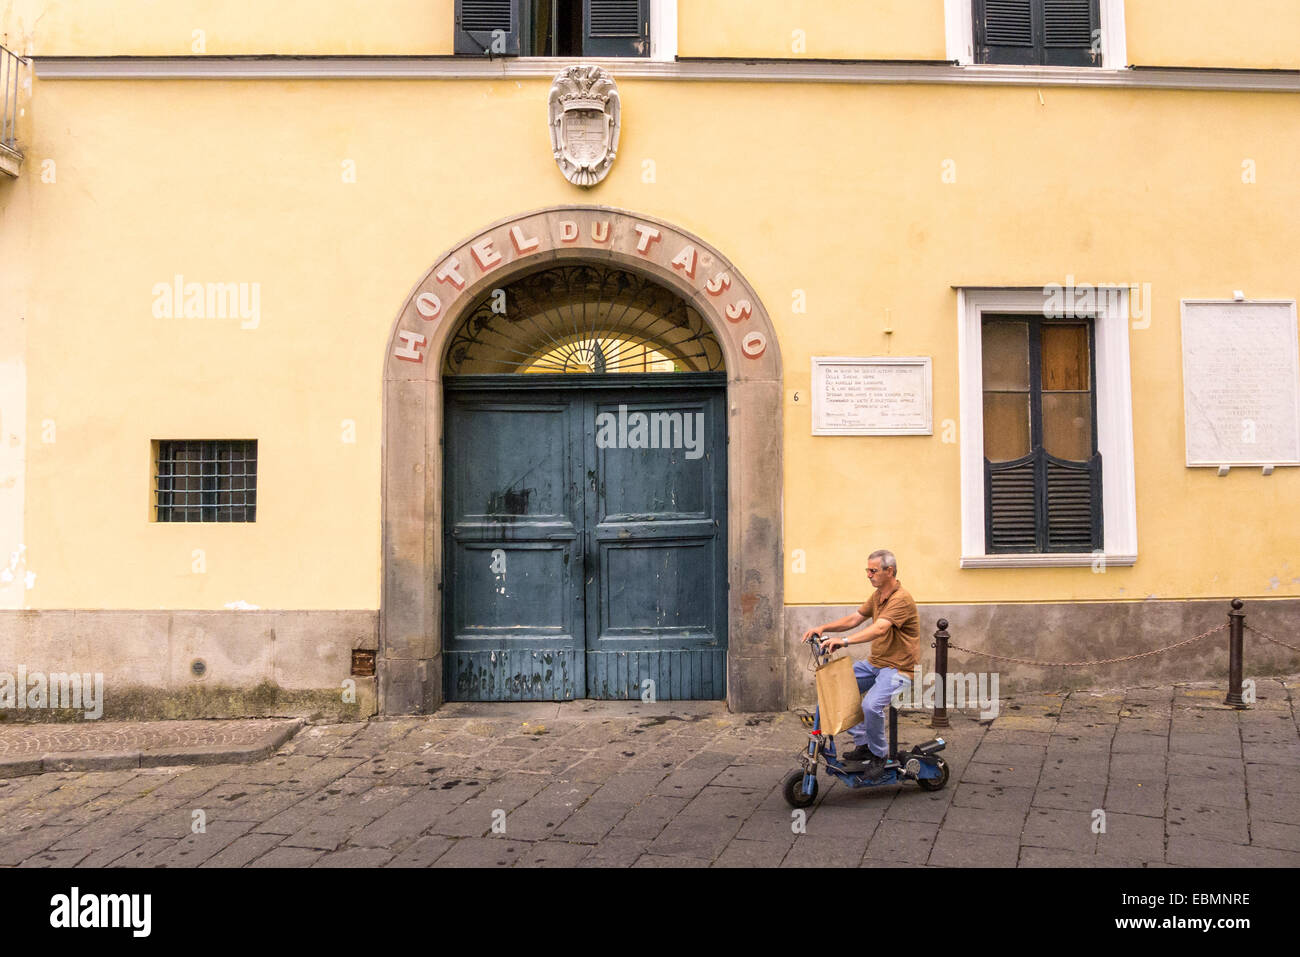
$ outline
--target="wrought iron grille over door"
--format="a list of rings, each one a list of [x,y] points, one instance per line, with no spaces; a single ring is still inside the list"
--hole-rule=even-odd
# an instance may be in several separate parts
[[[635,273],[602,265],[580,264],[553,267],[532,273],[482,297],[453,336],[444,366],[444,374],[710,372],[723,370],[722,350],[705,320],[694,307],[671,290]]]

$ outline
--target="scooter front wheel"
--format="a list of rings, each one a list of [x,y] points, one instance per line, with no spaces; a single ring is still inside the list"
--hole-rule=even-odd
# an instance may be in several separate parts
[[[940,770],[940,776],[936,778],[918,778],[917,782],[920,788],[926,791],[937,791],[945,787],[949,779],[949,767],[943,759],[939,758],[935,763]]]
[[[803,784],[805,775],[803,771],[795,771],[790,774],[784,782],[783,793],[785,800],[794,808],[804,808],[809,806],[815,801],[818,791],[818,783],[816,778],[813,779],[811,796],[803,792]]]

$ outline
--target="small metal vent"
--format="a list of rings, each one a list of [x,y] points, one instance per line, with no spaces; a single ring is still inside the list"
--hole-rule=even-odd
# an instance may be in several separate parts
[[[376,650],[353,649],[352,654],[352,660],[351,675],[361,677],[370,677],[375,675],[376,655]]]

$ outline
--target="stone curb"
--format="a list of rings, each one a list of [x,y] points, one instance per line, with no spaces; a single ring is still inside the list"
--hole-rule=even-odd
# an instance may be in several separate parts
[[[40,757],[0,758],[0,779],[60,771],[100,771],[184,765],[212,765],[236,763],[251,763],[269,757],[307,724],[304,719],[298,718],[263,737],[260,742],[242,746],[206,745],[173,748],[163,747],[132,751],[89,751],[48,753]]]

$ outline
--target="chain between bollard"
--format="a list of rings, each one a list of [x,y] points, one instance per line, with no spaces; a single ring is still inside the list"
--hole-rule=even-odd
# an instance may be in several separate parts
[[[1101,665],[1133,660],[1164,653],[1203,639],[1228,628],[1229,624],[1225,623],[1199,635],[1162,648],[1127,656],[1099,660],[1072,662],[1057,662],[1041,661],[1010,656],[1004,656],[965,648],[948,643],[950,649],[998,660],[1039,666],[1056,667],[1076,667]]]
[[[1292,645],[1254,627],[1243,623],[1243,627],[1247,630],[1271,642],[1287,648],[1300,653],[1300,647]]]

